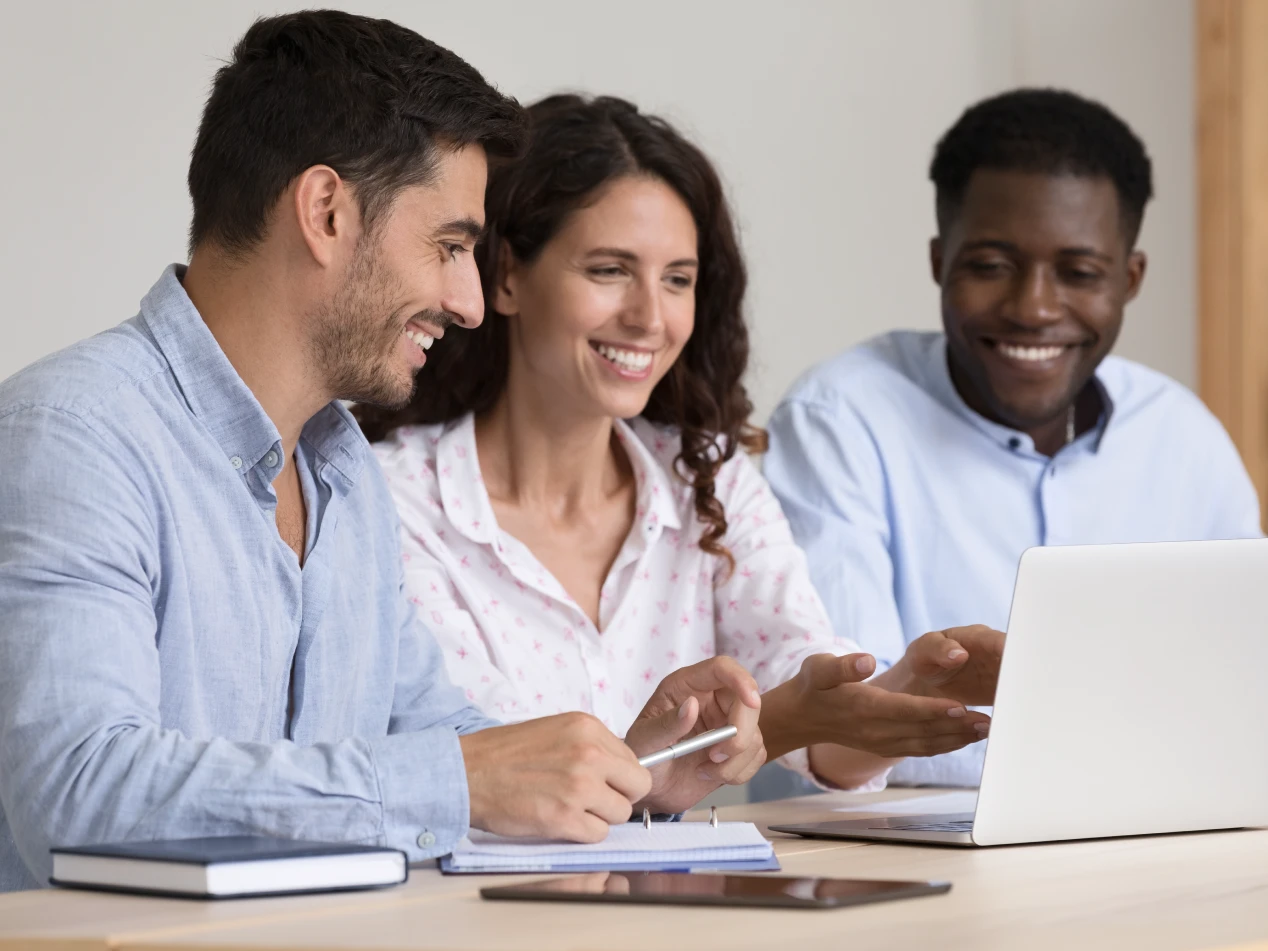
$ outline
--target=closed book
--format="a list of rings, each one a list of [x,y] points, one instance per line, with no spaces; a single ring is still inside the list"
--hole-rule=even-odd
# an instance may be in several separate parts
[[[403,851],[383,847],[306,841],[257,836],[214,837],[120,843],[52,849],[53,867],[52,883],[67,887],[206,899],[241,898],[374,888],[403,883],[408,877],[407,857]]]

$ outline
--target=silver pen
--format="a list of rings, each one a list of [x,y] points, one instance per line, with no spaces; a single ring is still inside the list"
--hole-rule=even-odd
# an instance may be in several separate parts
[[[739,730],[733,724],[700,734],[639,758],[639,765],[648,768],[669,760],[677,758],[726,740],[736,735]]]

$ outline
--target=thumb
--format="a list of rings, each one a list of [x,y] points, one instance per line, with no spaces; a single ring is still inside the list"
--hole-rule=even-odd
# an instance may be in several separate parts
[[[637,724],[637,736],[628,738],[634,740],[632,746],[639,755],[644,755],[664,748],[686,737],[695,725],[699,715],[699,702],[693,695],[679,706],[668,710],[661,714]]]
[[[875,670],[875,660],[870,654],[856,653],[838,657],[827,655],[816,655],[807,659],[806,664],[814,663],[810,671],[811,686],[819,690],[827,690],[844,684],[860,682],[868,678]]]

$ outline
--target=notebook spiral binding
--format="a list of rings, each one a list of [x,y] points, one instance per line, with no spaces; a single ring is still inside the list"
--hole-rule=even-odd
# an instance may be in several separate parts
[[[710,814],[708,822],[711,827],[716,829],[718,827],[717,806],[710,806]],[[642,822],[644,829],[650,831],[652,822],[649,809],[645,808],[643,811]]]

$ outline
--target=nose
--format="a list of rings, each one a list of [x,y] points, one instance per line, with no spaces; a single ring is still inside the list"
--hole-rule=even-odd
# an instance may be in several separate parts
[[[1024,271],[1018,283],[1013,311],[1016,320],[1023,325],[1039,327],[1061,319],[1062,307],[1058,283],[1055,276],[1047,267],[1037,264]]]
[[[467,329],[474,329],[482,323],[484,312],[484,302],[479,272],[473,254],[463,254],[446,269],[446,282],[440,303],[443,310],[455,316],[459,325]]]
[[[622,322],[630,328],[639,330],[644,336],[652,336],[664,330],[664,303],[661,296],[663,292],[657,280],[641,279],[632,283],[630,292],[622,316]]]

